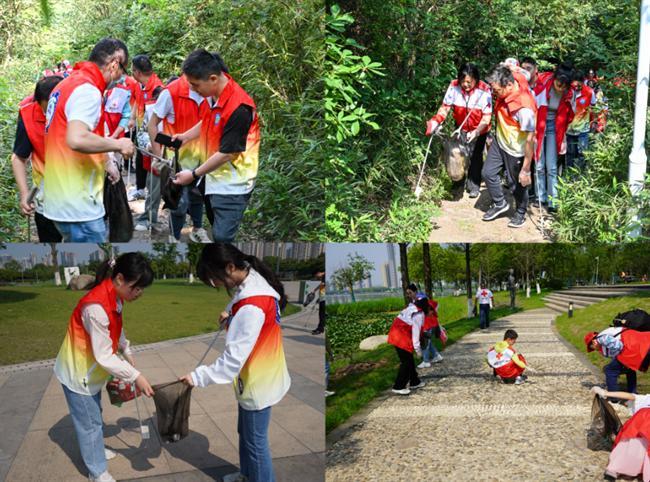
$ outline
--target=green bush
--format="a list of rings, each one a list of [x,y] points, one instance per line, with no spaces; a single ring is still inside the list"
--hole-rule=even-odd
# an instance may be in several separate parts
[[[400,297],[396,297],[392,298],[385,298],[377,300],[360,301],[353,303],[327,304],[327,316],[350,315],[359,315],[401,310],[405,305],[404,298]]]

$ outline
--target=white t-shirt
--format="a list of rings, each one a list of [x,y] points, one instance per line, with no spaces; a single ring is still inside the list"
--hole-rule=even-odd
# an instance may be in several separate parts
[[[521,108],[514,116],[518,122],[520,126],[520,130],[526,132],[534,132],[536,129],[536,116],[532,109],[525,108]]]
[[[153,111],[159,119],[167,119],[168,122],[172,124],[175,122],[175,116],[172,99],[169,92],[166,88],[160,94],[153,108]],[[198,106],[206,99],[196,92],[190,89],[189,94],[190,98],[196,102]]]
[[[630,407],[632,414],[636,413],[639,410],[645,408],[650,408],[650,395],[636,395],[634,400]]]
[[[476,294],[476,298],[478,298],[479,304],[490,304],[490,301],[493,296],[493,293],[488,289],[479,289]]]
[[[100,91],[96,87],[89,83],[85,83],[75,88],[69,97],[65,107],[65,113],[68,122],[75,120],[80,121],[87,125],[92,132],[97,126],[100,120],[102,101],[102,96]]]

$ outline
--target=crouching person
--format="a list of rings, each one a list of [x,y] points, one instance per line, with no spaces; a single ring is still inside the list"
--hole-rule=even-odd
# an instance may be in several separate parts
[[[147,396],[153,396],[153,390],[147,380],[134,366],[134,360],[122,326],[122,309],[124,301],[135,301],[153,281],[153,273],[146,259],[140,253],[125,253],[116,260],[107,261],[98,269],[96,286],[80,299],[71,316],[66,335],[57,357],[54,369],[55,374],[62,385],[75,430],[82,458],[88,470],[90,481],[111,482],[115,480],[107,470],[107,458],[113,458],[115,453],[105,449],[103,438],[103,425],[101,403],[101,391],[111,375],[128,383],[134,383]],[[120,350],[124,359],[117,355]]]
[[[501,378],[504,383],[511,384],[522,384],[528,377],[523,374],[527,367],[525,358],[514,349],[514,345],[518,337],[517,331],[509,329],[505,332],[503,341],[497,343],[488,351],[487,358],[487,362],[493,369],[493,374]]]

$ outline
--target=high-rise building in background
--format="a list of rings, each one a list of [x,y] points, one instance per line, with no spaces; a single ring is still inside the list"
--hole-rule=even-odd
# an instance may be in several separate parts
[[[392,277],[390,265],[389,263],[384,263],[382,266],[382,270],[383,286],[387,287],[388,288],[392,288],[393,286],[392,281]]]
[[[104,261],[105,257],[105,252],[101,250],[97,250],[90,253],[89,257],[89,261],[92,262],[100,262]]]
[[[399,285],[398,281],[397,268],[398,262],[397,264],[396,248],[394,243],[387,243],[388,257],[388,262],[390,271],[390,275],[391,285],[388,287],[396,287]]]

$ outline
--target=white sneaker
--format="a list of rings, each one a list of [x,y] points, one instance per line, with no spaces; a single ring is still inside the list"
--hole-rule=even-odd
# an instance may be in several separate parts
[[[106,471],[96,478],[89,475],[89,480],[92,482],[116,482],[116,481],[108,471]]]
[[[426,382],[422,381],[417,385],[413,386],[410,386],[411,391],[412,390],[422,388],[426,385]]]
[[[404,389],[397,390],[399,389],[392,389],[392,392],[399,395],[409,395],[411,391],[409,388],[404,388]]]
[[[117,453],[107,448],[105,448],[105,456],[106,460],[110,460],[114,459],[117,455]]]
[[[208,236],[206,231],[202,228],[200,228],[196,230],[192,230],[189,236],[189,237],[192,242],[201,243],[211,243],[211,241]]]
[[[418,365],[417,368],[423,369],[421,368],[427,368],[431,367],[431,363],[424,361]]]
[[[147,225],[143,223],[137,223],[134,228],[135,231],[141,231],[139,232],[145,231],[149,230],[148,229]]]
[[[145,191],[143,190],[137,190],[137,189],[128,194],[128,198],[127,198],[129,202],[139,200],[145,199]]]
[[[431,363],[437,363],[443,361],[443,357],[439,354],[437,354],[437,356],[431,360]]]
[[[234,473],[228,474],[223,477],[223,482],[245,482],[249,479],[240,473],[238,472],[239,473]]]
[[[515,385],[523,384],[525,381],[521,376],[517,376],[515,380]]]
[[[325,390],[325,397],[328,397],[333,395],[336,393],[333,391]]]

